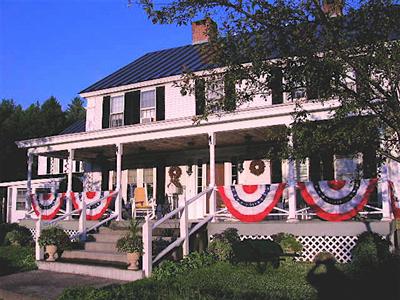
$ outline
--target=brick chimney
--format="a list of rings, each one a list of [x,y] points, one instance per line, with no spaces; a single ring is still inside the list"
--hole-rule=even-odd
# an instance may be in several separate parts
[[[343,14],[343,0],[322,0],[322,8],[323,12],[331,17],[342,16]]]
[[[217,29],[217,25],[211,18],[207,18],[202,20],[196,21],[192,23],[192,44],[196,44],[205,43],[209,41],[209,33]]]

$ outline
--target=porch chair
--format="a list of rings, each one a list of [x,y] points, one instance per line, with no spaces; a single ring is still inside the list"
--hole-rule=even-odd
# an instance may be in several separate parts
[[[136,187],[134,191],[134,196],[132,206],[132,218],[135,218],[140,215],[144,217],[149,214],[151,214],[152,219],[155,215],[156,204],[154,200],[155,199],[148,199],[147,191],[147,187],[146,185],[143,187]]]

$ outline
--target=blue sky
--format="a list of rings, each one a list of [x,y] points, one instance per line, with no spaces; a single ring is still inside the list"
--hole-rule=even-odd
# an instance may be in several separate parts
[[[127,7],[127,0],[0,0],[0,99],[11,98],[24,107],[36,101],[42,102],[53,94],[65,107],[78,92],[91,84],[148,52],[192,43],[190,26],[180,27],[173,25],[153,25],[138,5]]]

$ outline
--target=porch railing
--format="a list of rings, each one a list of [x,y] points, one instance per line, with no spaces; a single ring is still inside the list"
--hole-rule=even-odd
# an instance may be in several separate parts
[[[153,264],[159,262],[159,261],[172,250],[182,244],[183,252],[183,256],[189,255],[189,237],[207,223],[213,219],[214,215],[210,214],[207,215],[192,228],[189,231],[188,206],[203,197],[215,192],[215,187],[210,187],[188,200],[184,198],[180,198],[177,208],[167,214],[162,218],[154,223],[147,216],[142,228],[143,232],[143,243],[144,247],[143,264],[143,270],[146,277],[151,276]],[[179,239],[177,239],[160,252],[155,258],[153,258],[152,251],[153,230],[160,227],[160,225],[180,213],[179,223],[180,233]]]
[[[118,216],[116,212],[112,210],[108,217],[89,227],[87,227],[86,212],[87,207],[94,205],[110,197],[118,198],[116,197],[121,193],[117,189],[116,191],[92,201],[88,203],[82,200],[82,207],[71,211],[55,218],[51,220],[47,221],[42,220],[41,214],[36,222],[35,231],[35,241],[36,245],[35,250],[35,254],[36,260],[43,260],[43,250],[38,243],[41,232],[43,228],[56,225],[57,223],[70,217],[73,215],[79,215],[79,223],[78,232],[70,237],[72,241],[73,240],[78,238],[82,240],[86,240],[86,234],[91,231],[108,222],[114,219]],[[70,195],[67,196],[70,197]]]

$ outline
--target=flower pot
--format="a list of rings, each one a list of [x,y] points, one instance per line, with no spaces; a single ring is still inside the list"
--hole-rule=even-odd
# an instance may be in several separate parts
[[[56,259],[55,260],[55,255],[57,252],[57,246],[53,245],[48,245],[44,248],[46,248],[46,252],[48,255],[47,261],[55,261]]]
[[[128,269],[131,270],[138,270],[138,262],[141,256],[139,252],[136,252],[132,253],[127,253],[127,259],[129,264]]]

